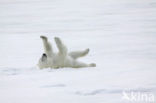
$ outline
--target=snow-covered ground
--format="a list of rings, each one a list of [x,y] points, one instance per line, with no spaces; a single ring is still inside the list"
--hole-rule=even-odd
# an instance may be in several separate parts
[[[156,80],[155,82],[156,74],[156,0],[0,0],[0,103],[126,103],[131,101],[129,100],[123,99],[123,92],[128,91],[129,98],[132,99],[131,103],[139,102],[140,103],[146,102],[147,103],[152,103],[149,101],[141,100],[135,97],[136,101],[131,98],[131,92],[142,94],[146,94],[151,98],[148,94],[154,95],[154,102],[156,102]],[[89,63],[94,62],[98,65],[94,68],[71,69],[73,68],[53,69],[47,69],[41,70],[36,67],[38,60],[43,52],[42,42],[39,36],[41,35],[46,35],[52,43],[56,51],[57,51],[53,38],[56,36],[60,37],[68,47],[69,51],[78,50],[83,50],[87,48],[91,50],[88,56],[80,59],[83,61]]]

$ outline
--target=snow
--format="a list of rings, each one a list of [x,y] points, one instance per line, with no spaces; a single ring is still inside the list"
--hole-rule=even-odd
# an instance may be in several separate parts
[[[156,82],[154,78],[156,78],[156,17],[156,0],[56,0],[0,0],[0,76],[0,103],[77,103],[121,103],[130,102],[130,101],[122,99],[122,92],[127,90],[130,91],[137,91],[143,93],[152,93],[155,97],[156,102]],[[88,56],[80,59],[82,61],[88,63],[95,62],[98,66],[94,68],[89,68],[75,69],[71,68],[53,69],[48,68],[48,69],[41,70],[36,67],[38,60],[43,52],[42,42],[39,37],[41,35],[46,35],[52,43],[56,52],[57,50],[53,39],[56,35],[61,38],[67,46],[69,51],[78,50],[83,50],[87,48],[91,50]]]

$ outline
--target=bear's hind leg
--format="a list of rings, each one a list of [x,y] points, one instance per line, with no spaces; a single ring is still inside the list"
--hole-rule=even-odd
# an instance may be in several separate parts
[[[73,59],[77,59],[77,58],[86,56],[89,52],[89,49],[87,49],[83,51],[78,51],[70,52],[68,55],[72,57]]]
[[[87,64],[82,62],[76,61],[75,62],[73,66],[71,67],[76,68],[91,67],[96,67],[96,64],[95,63]]]

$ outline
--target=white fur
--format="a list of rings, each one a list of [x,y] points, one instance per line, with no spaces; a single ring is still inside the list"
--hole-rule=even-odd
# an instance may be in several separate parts
[[[90,49],[87,49],[83,51],[77,51],[68,53],[68,51],[66,47],[62,42],[60,38],[56,37],[54,38],[57,46],[59,50],[59,52],[58,53],[54,53],[51,45],[49,41],[48,42],[48,38],[44,36],[40,36],[43,42],[44,49],[45,53],[47,56],[48,57],[42,57],[44,56],[41,57],[38,63],[39,68],[55,68],[70,67],[74,68],[89,67],[94,67],[97,65],[94,63],[88,64],[81,62],[78,61],[77,58],[82,57],[88,54],[89,50]]]

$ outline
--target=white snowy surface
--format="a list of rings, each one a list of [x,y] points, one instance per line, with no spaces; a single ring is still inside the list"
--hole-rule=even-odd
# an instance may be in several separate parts
[[[0,0],[0,103],[125,103],[130,102],[122,99],[122,92],[126,90],[142,92],[149,92],[154,94],[156,102],[156,20],[156,0]],[[43,52],[42,42],[39,37],[41,35],[46,35],[52,43],[56,52],[57,50],[53,38],[56,36],[60,37],[68,47],[69,51],[78,50],[83,50],[90,47],[90,52],[88,56],[80,59],[81,60],[88,63],[95,62],[98,66],[94,68],[71,69],[73,68],[51,69],[47,69],[41,70],[36,67],[38,60]]]

